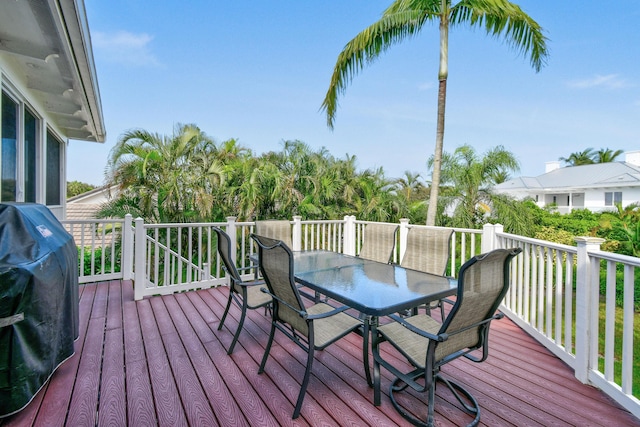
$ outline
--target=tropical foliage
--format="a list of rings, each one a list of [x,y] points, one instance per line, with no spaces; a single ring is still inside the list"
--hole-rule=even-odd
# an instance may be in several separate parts
[[[443,151],[446,93],[448,73],[448,33],[450,27],[462,25],[484,29],[487,35],[504,38],[507,45],[528,56],[534,69],[538,72],[544,64],[548,54],[542,28],[517,5],[507,0],[463,0],[459,1],[443,0],[395,0],[384,12],[381,19],[361,32],[348,42],[338,57],[322,107],[326,111],[328,127],[333,127],[338,104],[338,96],[344,93],[348,84],[361,69],[375,61],[378,57],[392,46],[417,35],[427,23],[438,23],[440,30],[440,59],[438,76],[439,82],[437,110],[437,123],[435,147],[432,163],[432,185],[430,191],[427,225],[435,225],[437,215],[442,155]]]
[[[446,211],[452,211],[452,225],[467,228],[477,228],[486,222],[488,217],[494,213],[494,208],[500,207],[503,214],[507,215],[508,207],[513,205],[512,200],[494,195],[491,190],[496,183],[496,177],[520,170],[518,162],[512,153],[499,146],[490,150],[482,156],[478,155],[473,147],[469,145],[463,145],[455,150],[452,154],[444,153],[442,159],[442,173],[441,177],[442,189],[442,203]],[[435,157],[431,157],[428,162],[429,167],[433,167]],[[520,233],[525,230],[512,230]]]
[[[584,151],[571,153],[568,157],[560,157],[559,160],[565,162],[569,166],[577,166],[598,163],[605,163],[614,162],[623,152],[623,150],[614,150],[607,148],[603,148],[597,151],[592,148],[586,148]]]
[[[107,170],[107,184],[119,186],[119,196],[103,207],[101,217],[121,217],[128,213],[154,223],[224,221],[228,215],[236,217],[241,221],[268,218],[291,219],[295,214],[307,219],[340,219],[347,215],[354,215],[362,220],[398,222],[402,218],[408,218],[411,223],[424,223],[427,212],[425,200],[430,188],[418,174],[407,170],[401,178],[393,179],[386,176],[383,168],[358,170],[356,156],[335,157],[324,148],[313,150],[302,141],[283,141],[281,151],[264,153],[258,156],[234,139],[216,142],[194,125],[178,125],[172,136],[164,136],[142,130],[135,130],[124,133],[112,151]],[[442,196],[438,209],[437,225],[478,228],[487,222],[503,224],[507,232],[569,244],[573,243],[571,236],[595,236],[607,239],[604,249],[631,255],[640,255],[640,207],[633,205],[600,214],[576,209],[566,216],[540,208],[531,200],[518,201],[491,192],[492,185],[518,170],[518,163],[512,154],[499,145],[480,156],[469,144],[455,150],[452,154],[444,153]]]
[[[393,180],[386,177],[383,169],[358,171],[355,156],[347,156],[343,159],[334,158],[325,148],[314,151],[301,141],[284,141],[282,151],[266,153],[258,157],[233,139],[217,143],[194,125],[177,125],[173,136],[168,137],[141,130],[129,131],[122,136],[112,151],[107,170],[107,182],[119,186],[122,195],[101,209],[101,216],[121,216],[129,212],[151,222],[185,222],[222,221],[227,216],[235,216],[240,220],[252,220],[256,218],[290,218],[294,215],[300,215],[307,219],[334,219],[353,214],[362,219],[374,221],[396,221],[403,217],[424,221],[426,208],[423,201],[426,187],[418,175],[407,172],[404,178]]]
[[[71,181],[67,183],[67,198],[73,197],[80,194],[84,193],[96,188],[94,185],[93,185],[78,181]]]

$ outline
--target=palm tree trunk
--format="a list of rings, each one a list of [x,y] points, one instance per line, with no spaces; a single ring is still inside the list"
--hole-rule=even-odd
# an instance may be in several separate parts
[[[449,2],[446,0],[442,0],[440,22],[440,51],[439,82],[437,112],[437,122],[436,141],[434,153],[434,159],[429,201],[427,214],[426,225],[434,227],[436,218],[440,180],[443,146],[445,122],[446,90],[448,71],[448,30]]]

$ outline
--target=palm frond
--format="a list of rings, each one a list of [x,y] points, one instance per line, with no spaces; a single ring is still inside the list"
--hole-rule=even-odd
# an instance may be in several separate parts
[[[451,8],[450,25],[468,24],[474,27],[484,27],[487,34],[497,37],[502,37],[509,46],[524,55],[528,55],[532,66],[538,73],[545,64],[549,55],[546,43],[548,39],[544,34],[542,27],[517,5],[507,0],[464,0],[459,2]]]
[[[320,109],[326,111],[327,125],[332,129],[338,104],[338,97],[344,93],[347,86],[361,69],[373,62],[383,53],[393,45],[417,34],[424,24],[432,15],[423,10],[403,10],[383,15],[381,19],[364,30],[347,43],[338,57],[327,93]]]

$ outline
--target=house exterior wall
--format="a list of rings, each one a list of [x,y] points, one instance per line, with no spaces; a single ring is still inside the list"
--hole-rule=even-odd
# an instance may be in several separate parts
[[[64,219],[66,198],[67,148],[69,139],[87,141],[104,142],[106,136],[87,20],[83,0],[43,0],[23,2],[13,1],[0,2],[0,145],[0,202],[34,202],[46,205],[59,219]]]
[[[533,199],[539,207],[543,208],[548,205],[555,204],[557,209],[561,213],[568,213],[576,209],[587,209],[594,212],[599,212],[616,209],[614,205],[605,206],[605,192],[613,193],[620,192],[622,197],[621,203],[623,207],[636,203],[640,204],[640,188],[632,187],[611,187],[613,188],[589,189],[578,192],[556,192],[542,193],[538,190],[529,192],[525,191],[509,191],[508,194],[517,199],[521,200],[528,197]]]
[[[615,210],[615,206],[605,206],[605,192],[622,192],[622,201],[621,203],[623,207],[635,203],[640,203],[640,188],[626,187],[620,188],[611,188],[586,191],[586,203],[590,210],[595,211]]]

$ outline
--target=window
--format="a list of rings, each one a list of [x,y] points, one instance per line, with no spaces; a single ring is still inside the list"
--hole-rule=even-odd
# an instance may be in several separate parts
[[[47,131],[46,154],[46,205],[61,205],[61,161],[62,143],[49,131]]]
[[[36,202],[36,188],[37,166],[36,162],[37,142],[38,121],[34,115],[28,110],[25,107],[24,128],[24,202]]]
[[[613,206],[617,204],[621,204],[622,202],[622,192],[605,192],[605,206]]]
[[[38,181],[38,165],[40,157],[38,153],[42,150],[40,128],[40,120],[19,97],[16,93],[8,88],[3,88],[0,106],[1,112],[1,124],[0,133],[2,137],[0,149],[0,201],[37,202],[39,192]]]
[[[0,201],[16,201],[17,185],[17,156],[18,104],[4,92],[2,92],[1,104],[2,114],[1,132],[2,140],[0,155],[1,160],[0,165],[1,182],[0,183]]]

